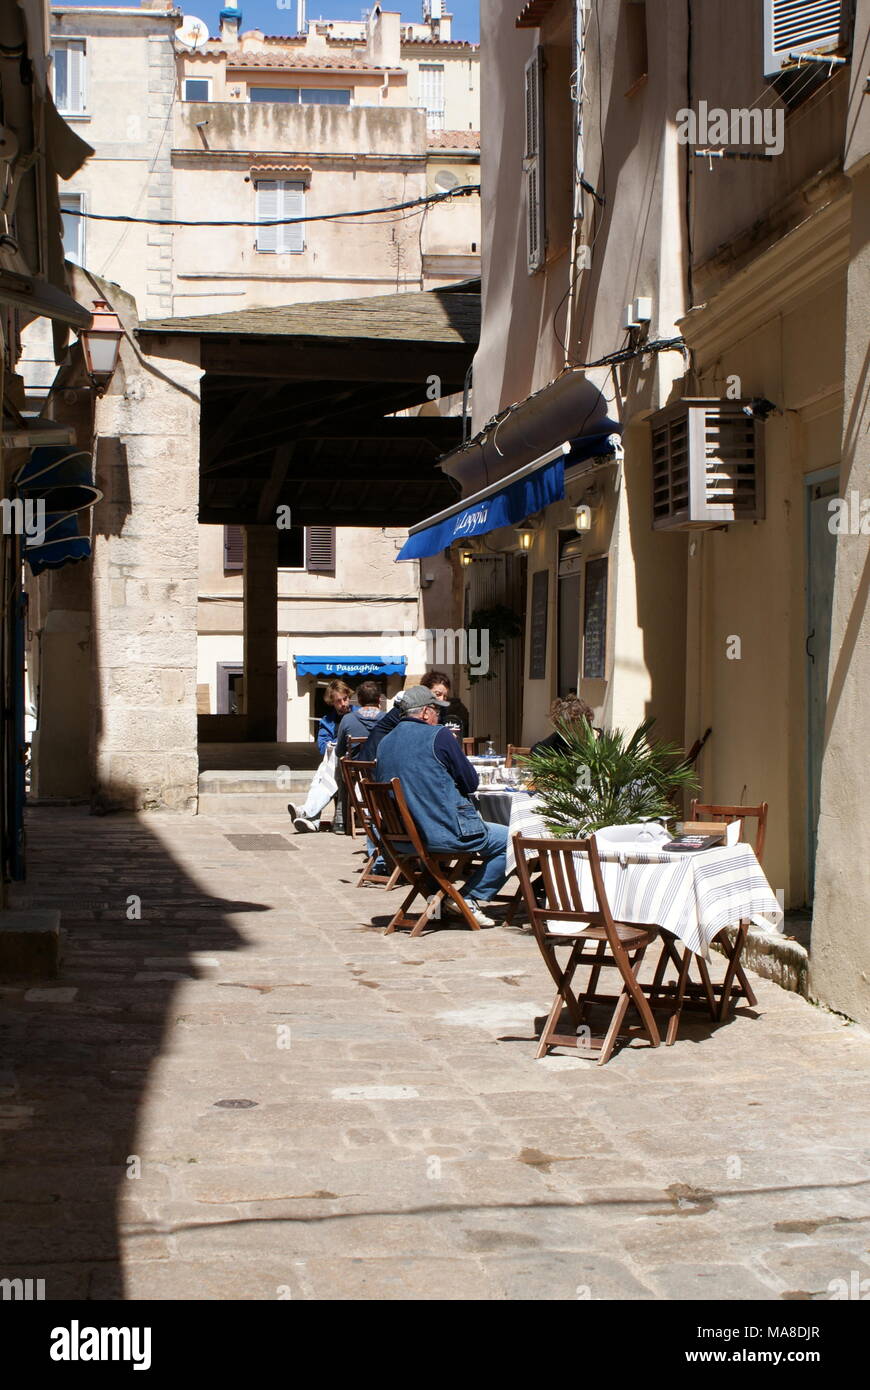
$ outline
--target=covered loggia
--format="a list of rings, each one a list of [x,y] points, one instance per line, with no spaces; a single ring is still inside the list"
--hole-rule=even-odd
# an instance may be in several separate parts
[[[137,336],[146,355],[196,350],[201,372],[199,521],[243,527],[243,601],[245,713],[237,725],[239,738],[246,743],[275,744],[279,673],[277,662],[279,508],[289,508],[294,526],[408,527],[457,500],[457,486],[437,466],[438,459],[462,441],[462,417],[434,414],[433,401],[462,391],[478,340],[480,309],[478,285],[472,282],[454,288],[354,300],[247,309],[229,313],[143,322]],[[397,414],[422,407],[424,414]]]

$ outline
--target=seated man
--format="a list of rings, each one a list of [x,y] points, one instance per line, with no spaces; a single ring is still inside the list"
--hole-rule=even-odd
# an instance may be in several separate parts
[[[438,724],[438,711],[447,705],[425,686],[406,689],[403,700],[404,717],[382,741],[377,752],[376,781],[383,782],[399,777],[409,809],[426,847],[434,852],[471,853],[483,857],[483,864],[474,870],[462,892],[471,914],[481,927],[495,924],[483,911],[481,904],[492,899],[506,881],[507,826],[484,822],[468,797],[478,787],[478,775],[452,734]]]

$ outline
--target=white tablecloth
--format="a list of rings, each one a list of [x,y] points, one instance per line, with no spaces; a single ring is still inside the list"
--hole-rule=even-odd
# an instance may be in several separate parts
[[[743,843],[730,847],[719,847],[700,852],[672,853],[656,849],[626,853],[613,848],[599,849],[604,883],[612,916],[620,922],[657,923],[698,954],[708,957],[710,943],[722,929],[747,919],[769,931],[780,931],[784,914],[750,845]],[[513,810],[509,831],[508,870],[516,868],[512,837],[517,832],[531,838],[549,838],[537,800],[524,796]],[[587,857],[577,855],[576,862],[583,900],[593,910],[596,904]]]

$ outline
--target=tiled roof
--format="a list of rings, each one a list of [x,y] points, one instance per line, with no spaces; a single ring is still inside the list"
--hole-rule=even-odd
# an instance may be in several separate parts
[[[424,46],[478,50],[480,45],[469,41],[428,38],[422,38],[402,37],[401,42],[402,46]]]
[[[480,131],[459,131],[435,130],[428,133],[427,141],[429,149],[459,149],[463,150],[480,148]]]
[[[518,15],[516,22],[516,28],[534,28],[539,27],[541,22],[554,6],[557,0],[528,0]]]
[[[251,54],[235,56],[227,54],[227,68],[233,70],[252,68],[282,69],[296,71],[312,71],[319,70],[379,73],[386,71],[399,73],[405,70],[399,67],[385,68],[381,65],[376,65],[366,60],[352,58],[347,56],[310,54],[297,56],[292,54],[279,55],[263,54]]]
[[[147,332],[217,335],[304,337],[326,339],[367,340],[371,339],[449,344],[478,343],[481,301],[479,295],[445,290],[420,291],[355,299],[252,308],[213,314],[144,321],[139,330]]]

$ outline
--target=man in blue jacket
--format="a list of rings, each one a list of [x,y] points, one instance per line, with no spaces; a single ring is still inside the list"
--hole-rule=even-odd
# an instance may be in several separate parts
[[[462,892],[470,911],[480,926],[494,926],[494,921],[484,913],[481,904],[493,899],[506,880],[507,826],[484,822],[469,798],[478,786],[478,776],[452,733],[438,724],[439,710],[448,706],[423,685],[405,690],[403,698],[404,717],[382,741],[377,750],[376,781],[383,782],[399,777],[410,810],[426,848],[437,852],[472,853],[483,858],[483,864],[475,869]]]

